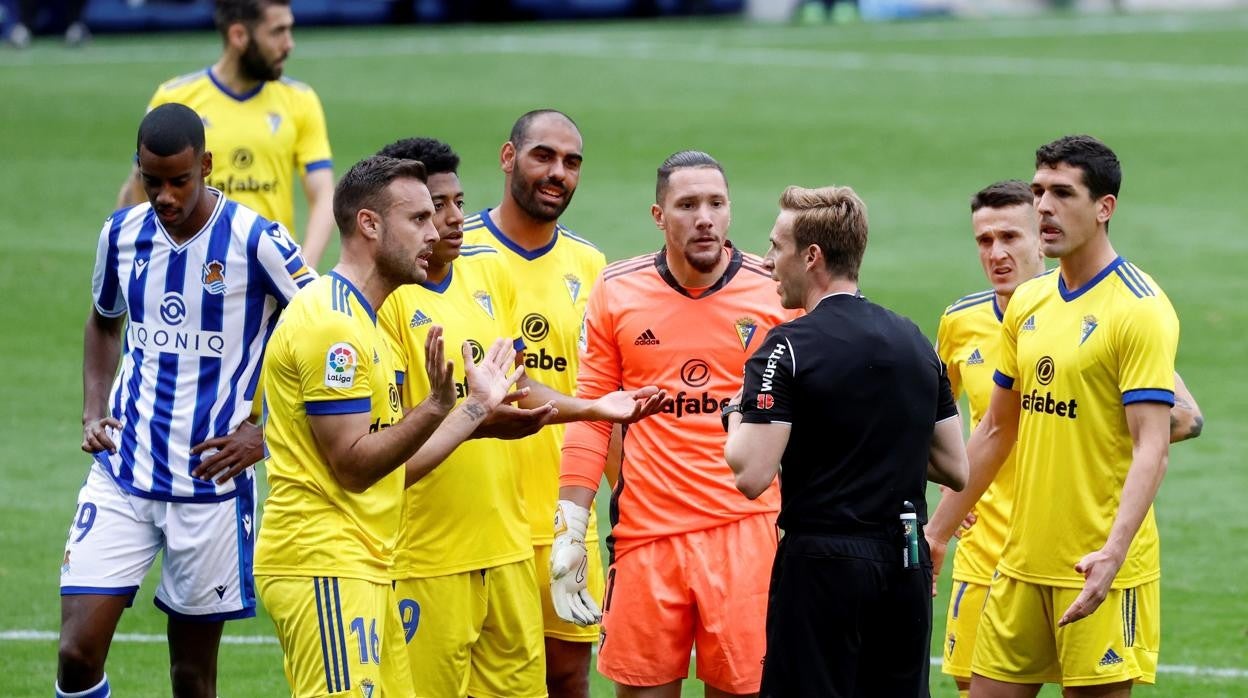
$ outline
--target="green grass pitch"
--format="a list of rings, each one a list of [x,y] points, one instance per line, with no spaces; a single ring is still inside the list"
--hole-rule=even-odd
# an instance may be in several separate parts
[[[985,287],[969,233],[968,196],[984,184],[1007,177],[1030,177],[1033,148],[1062,134],[1089,131],[1113,145],[1124,163],[1125,181],[1112,238],[1118,250],[1153,275],[1169,294],[1184,324],[1178,366],[1208,418],[1204,437],[1175,447],[1157,508],[1164,548],[1164,626],[1160,685],[1141,696],[1248,696],[1248,520],[1241,514],[1248,473],[1241,451],[1248,292],[1244,146],[1248,138],[1248,13],[924,23],[833,28],[752,27],[736,23],[600,24],[438,29],[301,30],[288,72],[316,87],[324,102],[338,171],[398,136],[431,135],[448,140],[463,156],[462,176],[472,209],[496,203],[501,186],[496,153],[514,118],[531,107],[554,106],[574,114],[585,134],[585,166],[579,192],[564,221],[616,259],[658,247],[661,237],[648,217],[655,167],[670,152],[693,146],[717,155],[729,171],[735,215],[732,236],[743,248],[761,253],[784,185],[852,184],[870,206],[871,240],[861,283],[868,296],[912,317],[933,337],[939,312],[954,298]],[[0,50],[0,317],[4,396],[0,404],[0,550],[0,695],[50,696],[55,669],[56,641],[17,639],[16,631],[56,632],[58,625],[57,575],[64,538],[88,461],[79,450],[81,334],[96,236],[129,166],[138,120],[156,83],[213,62],[219,46],[215,34],[101,38],[81,52],[41,43],[28,53]],[[271,696],[285,691],[279,649],[273,643],[224,645],[219,666],[221,696]],[[119,695],[167,696],[167,653],[161,643],[117,642],[108,669]],[[151,577],[119,630],[131,634],[163,634],[163,616],[151,606]],[[273,637],[268,619],[229,624],[229,636]],[[946,572],[934,636],[938,657],[948,585]],[[953,696],[949,682],[934,672],[934,696]],[[594,676],[595,696],[612,695],[608,683]],[[692,680],[685,694],[702,695]]]

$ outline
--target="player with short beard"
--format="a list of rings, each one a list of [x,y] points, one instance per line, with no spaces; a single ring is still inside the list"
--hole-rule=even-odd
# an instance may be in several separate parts
[[[331,155],[322,106],[316,93],[308,85],[283,77],[285,63],[294,48],[293,31],[294,20],[289,0],[216,0],[214,19],[224,41],[222,54],[214,65],[170,80],[159,86],[147,109],[172,101],[188,105],[202,116],[207,137],[207,148],[214,153],[216,165],[210,183],[227,195],[294,231],[293,174],[298,171],[308,203],[307,230],[302,242],[306,261],[317,267],[329,241],[333,223],[332,209],[333,177]],[[135,171],[122,187],[118,205],[134,204],[143,200]]]
[[[497,207],[469,216],[464,223],[464,244],[492,246],[498,250],[517,288],[515,302],[526,347],[524,358],[527,374],[560,393],[574,394],[579,360],[577,343],[589,293],[605,264],[605,257],[596,247],[557,222],[570,203],[579,183],[584,146],[578,126],[564,113],[546,108],[525,113],[516,121],[500,151],[500,165],[505,175],[503,200]],[[526,464],[520,480],[529,519],[544,615],[547,685],[552,697],[587,698],[589,665],[592,643],[599,637],[596,628],[579,627],[561,620],[550,603],[546,575],[552,540],[549,515],[557,502],[559,457],[564,433],[563,425],[551,425],[536,434],[510,443],[517,462]],[[603,583],[596,527],[590,524],[589,587],[599,600]]]
[[[735,249],[727,240],[731,216],[727,181],[720,163],[703,151],[684,151],[671,155],[658,170],[653,220],[664,236],[664,249],[609,265],[590,296],[583,333],[585,345],[578,380],[578,396],[591,399],[618,389],[651,384],[665,388],[674,401],[668,409],[628,428],[624,435],[623,458],[612,498],[611,564],[603,606],[598,671],[617,683],[617,696],[676,697],[689,668],[690,650],[696,645],[698,677],[705,683],[707,696],[752,695],[760,689],[769,568],[778,542],[775,521],[780,499],[774,483],[750,501],[734,487],[733,475],[725,460],[721,411],[738,388],[745,362],[771,328],[794,315],[782,308],[762,259]],[[590,509],[607,457],[610,428],[600,423],[570,424],[563,453],[551,569],[553,602],[564,618],[586,624],[597,620],[599,610],[585,593],[586,535]]]

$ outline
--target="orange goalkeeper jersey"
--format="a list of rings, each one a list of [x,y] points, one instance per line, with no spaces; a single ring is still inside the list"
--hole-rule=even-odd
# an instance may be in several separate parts
[[[592,399],[614,390],[657,385],[673,398],[670,408],[626,428],[621,469],[610,505],[612,532],[609,544],[613,558],[653,539],[724,525],[754,514],[779,511],[779,492],[775,484],[756,500],[750,501],[736,489],[733,474],[724,459],[725,436],[719,412],[741,386],[745,362],[772,327],[795,316],[781,307],[775,285],[759,258],[730,247],[731,263],[722,277],[708,289],[684,289],[668,269],[664,250],[608,265],[589,297],[582,337],[582,355],[577,388],[579,396]],[[582,422],[568,425],[563,448],[560,485],[598,488],[610,436],[609,424]]]

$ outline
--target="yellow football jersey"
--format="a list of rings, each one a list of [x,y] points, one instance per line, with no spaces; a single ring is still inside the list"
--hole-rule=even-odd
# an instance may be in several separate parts
[[[526,345],[525,358],[526,374],[546,385],[565,394],[574,395],[579,364],[578,345],[589,292],[605,265],[605,256],[592,244],[560,225],[552,241],[546,247],[529,251],[517,246],[496,227],[487,209],[468,218],[464,225],[465,243],[490,245],[498,249],[508,268],[517,292],[516,303],[522,337]],[[521,471],[521,484],[535,545],[549,545],[553,540],[552,519],[558,497],[558,481],[564,425],[552,425],[527,438],[509,442]],[[598,541],[596,518],[591,509],[587,540]]]
[[[348,577],[389,584],[402,517],[404,469],[399,467],[359,495],[342,488],[323,459],[309,424],[307,415],[371,413],[373,432],[393,425],[403,416],[389,348],[365,297],[345,278],[333,272],[307,285],[290,303],[268,344],[262,370],[266,404],[265,438],[269,489],[255,555],[256,575]]]
[[[531,558],[533,554],[527,515],[519,486],[518,470],[507,442],[495,439],[465,440],[438,468],[407,489],[403,533],[396,556],[395,579],[430,577],[492,567]],[[430,393],[423,346],[430,326],[442,325],[446,355],[454,362],[457,393],[461,400],[468,395],[460,347],[467,340],[477,361],[498,337],[519,337],[512,283],[500,254],[491,247],[465,245],[446,278],[437,284],[406,285],[395,291],[379,311],[379,324],[394,347],[395,365],[400,375],[402,402],[407,407],[415,406]]]
[[[159,87],[149,103],[148,111],[164,103],[181,103],[196,111],[204,122],[207,150],[213,153],[213,170],[207,182],[224,192],[227,197],[248,206],[268,219],[280,222],[295,236],[293,192],[294,176],[333,166],[322,105],[316,93],[308,85],[286,78],[262,83],[249,93],[237,94],[216,79],[209,68],[170,80]]]
[[[953,393],[956,397],[964,390],[968,398],[972,431],[987,411],[993,388],[993,373],[998,363],[1002,316],[995,299],[995,292],[990,290],[961,298],[947,308],[940,320],[937,338],[937,352],[946,366]],[[1012,453],[974,509],[978,521],[958,540],[953,565],[953,580],[989,585],[1003,547],[1009,523],[1014,476],[1014,458]]]
[[[998,385],[1019,391],[1021,410],[1016,456],[1016,488],[1010,529],[998,569],[1012,577],[1035,584],[1082,588],[1085,579],[1073,569],[1083,556],[1103,547],[1117,513],[1123,485],[1132,461],[1133,442],[1126,423],[1125,405],[1150,400],[1173,405],[1174,371],[1180,324],[1169,301],[1154,280],[1120,257],[1080,289],[1068,292],[1059,273],[1048,273],[1019,287],[1009,303],[1003,322],[1000,364],[994,377]],[[1151,507],[1114,582],[1114,588],[1132,588],[1160,577],[1159,540]]]

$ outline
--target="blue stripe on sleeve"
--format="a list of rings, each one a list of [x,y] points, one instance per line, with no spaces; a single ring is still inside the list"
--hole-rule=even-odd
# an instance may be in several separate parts
[[[305,173],[311,173],[311,172],[323,169],[332,168],[332,159],[324,159],[310,162],[305,167]]]
[[[1167,404],[1171,406],[1175,405],[1174,395],[1173,391],[1164,389],[1136,389],[1125,391],[1122,395],[1122,404],[1127,405],[1140,402],[1155,402]]]
[[[995,384],[1008,390],[1014,390],[1015,379],[1004,374],[998,370],[994,371],[993,380]]]
[[[318,401],[305,403],[306,414],[313,415],[357,414],[371,411],[371,398],[367,397]]]
[[[395,377],[396,385],[401,387],[404,383],[405,379],[405,372],[401,371],[395,371]]]

